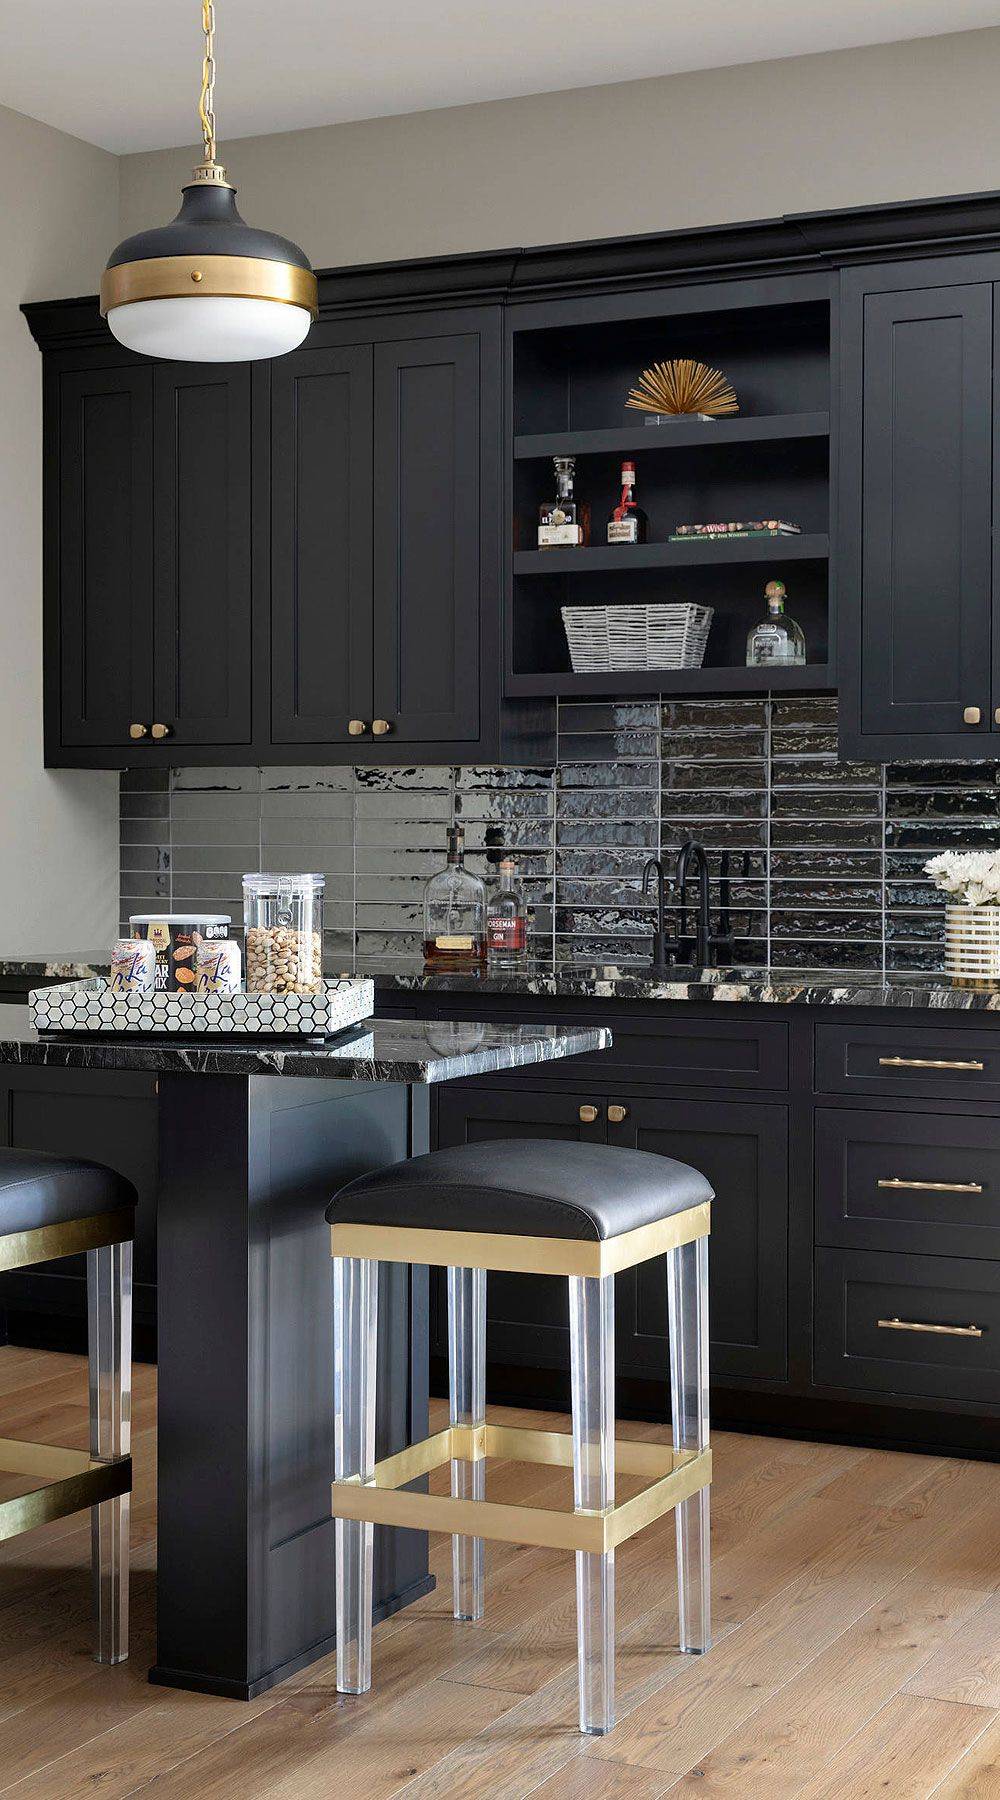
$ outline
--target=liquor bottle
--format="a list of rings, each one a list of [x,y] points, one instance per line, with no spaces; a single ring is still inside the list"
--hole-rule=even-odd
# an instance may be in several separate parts
[[[499,884],[490,897],[487,913],[487,952],[490,966],[499,969],[515,969],[523,966],[527,959],[527,913],[524,899],[516,884],[517,865],[513,858],[505,857],[499,864],[500,875]]]
[[[455,825],[448,830],[447,866],[428,881],[424,891],[424,926],[423,943],[425,962],[437,971],[457,971],[480,968],[486,957],[486,908],[484,883],[464,867],[464,832],[461,826]]]
[[[628,543],[633,544],[646,542],[648,534],[648,517],[637,504],[634,497],[635,481],[635,464],[631,461],[624,461],[621,471],[621,497],[610,513],[607,530],[607,540],[609,544]]]
[[[576,546],[588,544],[590,537],[590,506],[577,501],[574,495],[575,457],[555,457],[556,498],[540,505],[537,542],[539,548]]]
[[[784,612],[786,590],[783,582],[774,579],[765,586],[767,616],[750,630],[747,640],[746,665],[754,667],[777,665],[804,665],[806,660],[804,635],[798,624],[786,616]]]

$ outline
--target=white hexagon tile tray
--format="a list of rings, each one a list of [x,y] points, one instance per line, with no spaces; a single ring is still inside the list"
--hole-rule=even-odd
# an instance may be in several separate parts
[[[335,1034],[371,1016],[374,1009],[374,982],[370,979],[346,977],[326,979],[317,994],[224,993],[156,993],[148,996],[113,993],[105,977],[91,977],[31,991],[29,1001],[32,1024],[39,1032],[80,1033],[101,1036],[118,1033],[199,1036],[313,1036]]]

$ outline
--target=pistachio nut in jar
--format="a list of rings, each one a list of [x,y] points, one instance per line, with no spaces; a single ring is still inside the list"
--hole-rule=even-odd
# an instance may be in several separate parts
[[[322,914],[325,877],[320,874],[261,874],[245,874],[243,881],[245,932],[245,981],[247,993],[315,993],[322,988]]]

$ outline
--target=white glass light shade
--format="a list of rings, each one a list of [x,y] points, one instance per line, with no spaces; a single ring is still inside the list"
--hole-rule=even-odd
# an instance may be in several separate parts
[[[270,358],[290,352],[302,343],[312,322],[308,309],[284,302],[235,296],[193,295],[134,301],[109,309],[106,320],[114,336],[129,349],[149,357],[183,361],[218,363]]]

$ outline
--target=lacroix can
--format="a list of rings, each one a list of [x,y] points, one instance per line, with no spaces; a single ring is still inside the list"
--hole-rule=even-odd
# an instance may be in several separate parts
[[[241,957],[239,943],[234,938],[212,942],[203,942],[198,946],[196,961],[196,993],[216,992],[229,994],[239,992],[241,985]]]
[[[150,995],[155,989],[156,953],[154,945],[147,940],[135,938],[119,939],[112,952],[109,985],[112,994]]]

